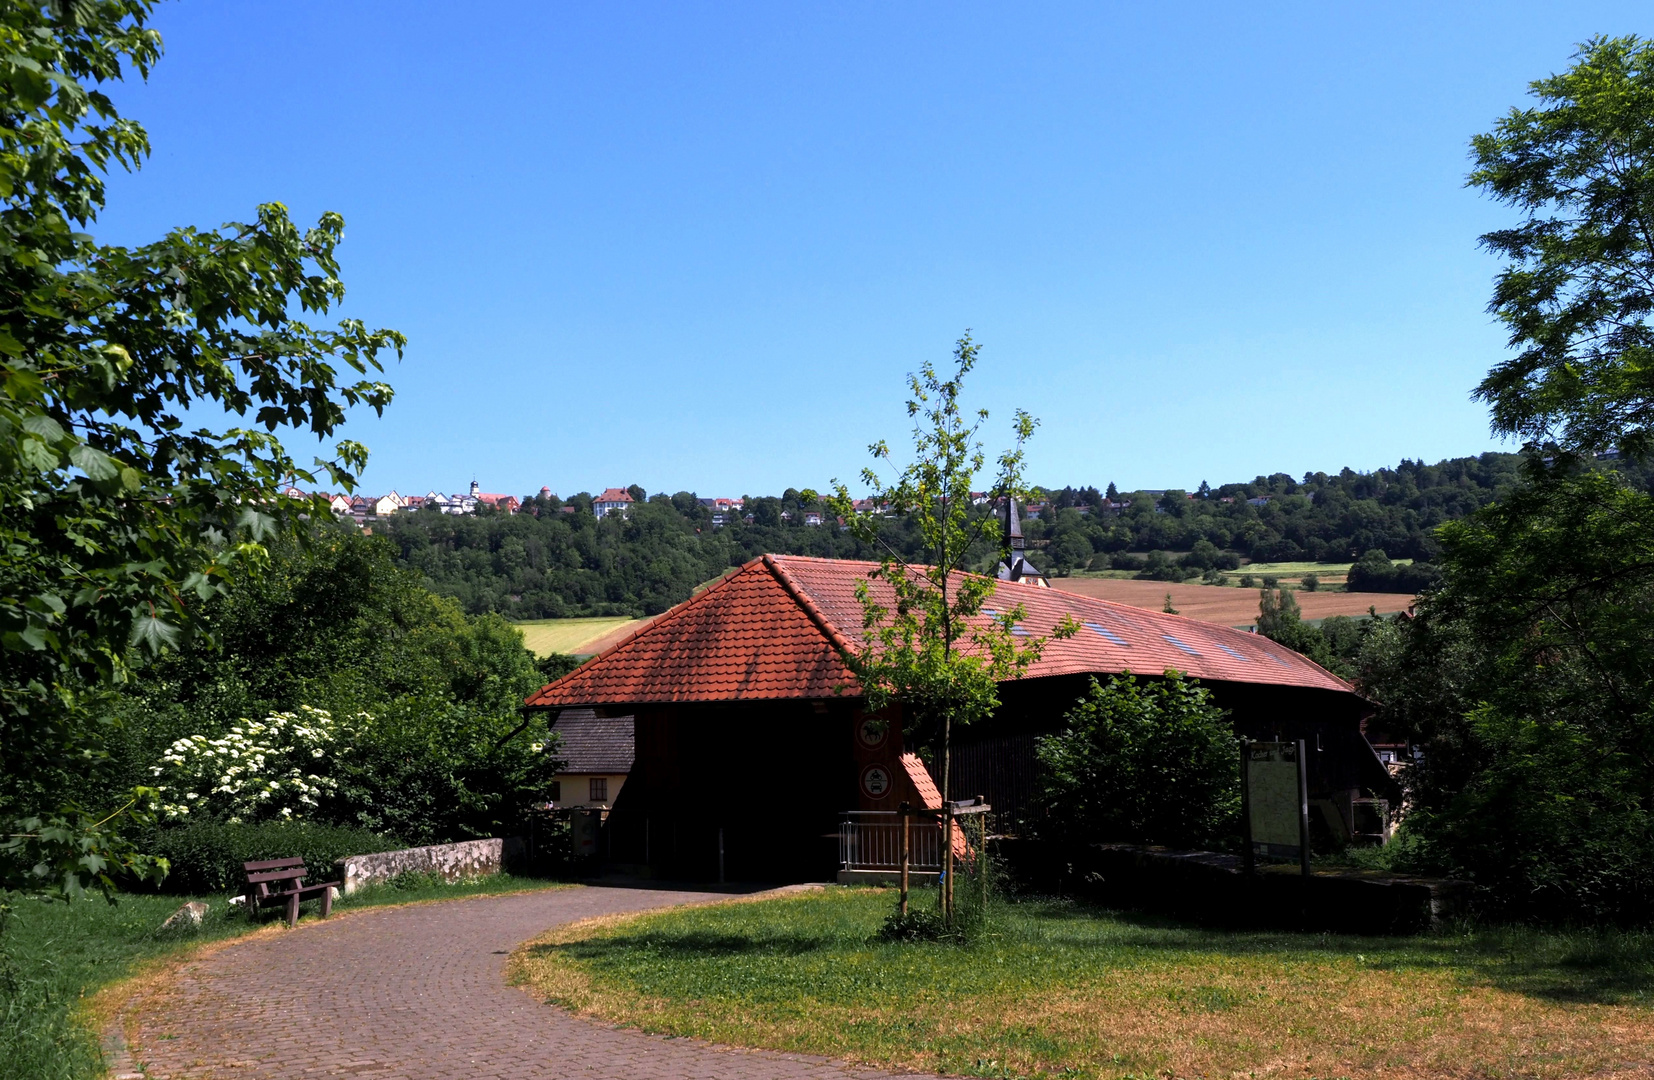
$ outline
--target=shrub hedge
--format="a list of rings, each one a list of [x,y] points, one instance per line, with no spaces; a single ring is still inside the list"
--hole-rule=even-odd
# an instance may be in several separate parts
[[[140,847],[151,853],[168,858],[172,868],[161,887],[165,892],[192,895],[233,890],[243,882],[242,863],[253,860],[303,856],[312,880],[330,880],[334,861],[347,856],[395,850],[408,846],[396,838],[364,829],[298,822],[275,822],[235,825],[204,821],[156,830]]]

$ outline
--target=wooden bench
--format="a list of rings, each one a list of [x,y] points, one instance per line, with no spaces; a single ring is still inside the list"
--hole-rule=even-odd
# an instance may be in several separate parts
[[[296,925],[300,901],[308,896],[319,895],[322,906],[322,918],[328,917],[331,911],[332,890],[342,885],[338,881],[306,885],[303,880],[308,871],[301,857],[244,862],[247,885],[245,896],[249,913],[256,913],[260,907],[285,902],[287,921],[290,927]]]

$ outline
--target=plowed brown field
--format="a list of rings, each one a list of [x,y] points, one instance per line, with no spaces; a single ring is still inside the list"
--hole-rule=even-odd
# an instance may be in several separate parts
[[[1256,621],[1259,605],[1259,590],[1228,587],[1103,578],[1057,578],[1052,580],[1053,588],[1152,610],[1162,610],[1168,592],[1179,614],[1204,621],[1233,626],[1248,625]],[[1365,615],[1372,606],[1381,614],[1405,611],[1415,599],[1407,594],[1376,593],[1300,592],[1293,594],[1301,609],[1303,618],[1311,620],[1337,615]]]

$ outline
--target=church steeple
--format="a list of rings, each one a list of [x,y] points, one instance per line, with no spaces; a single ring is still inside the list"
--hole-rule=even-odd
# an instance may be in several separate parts
[[[1007,496],[1004,503],[1002,542],[1002,548],[1007,554],[998,566],[997,575],[999,580],[1025,583],[1049,588],[1047,577],[1027,561],[1025,553],[1026,542],[1022,530],[1015,497]]]

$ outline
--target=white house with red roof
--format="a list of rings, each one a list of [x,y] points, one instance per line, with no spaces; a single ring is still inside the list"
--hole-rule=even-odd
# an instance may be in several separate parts
[[[520,501],[516,496],[500,493],[488,493],[480,491],[478,482],[474,480],[470,484],[469,497],[475,501],[475,505],[485,505],[514,515],[520,508]]]
[[[594,515],[599,518],[617,515],[623,517],[628,516],[634,500],[627,489],[611,487],[593,499],[592,507]]]

